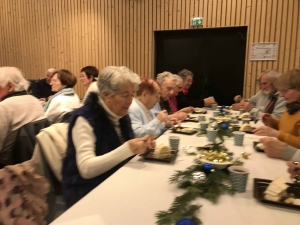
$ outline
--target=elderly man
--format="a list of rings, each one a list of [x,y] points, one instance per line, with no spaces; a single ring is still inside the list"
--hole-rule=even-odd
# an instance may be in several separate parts
[[[158,136],[162,134],[166,130],[165,126],[168,122],[168,114],[166,110],[162,110],[155,116],[153,112],[150,111],[159,100],[160,98],[160,87],[157,82],[151,79],[147,78],[143,78],[136,93],[136,97],[133,100],[128,112],[131,120],[131,124],[135,135],[135,137],[143,137],[146,135],[153,135]]]
[[[179,111],[174,113],[172,110],[168,100],[170,99],[173,94],[174,96],[175,83],[174,78],[172,73],[166,71],[157,75],[157,82],[160,86],[161,88],[161,92],[160,101],[156,104],[152,110],[152,111],[155,115],[160,112],[160,111],[165,110],[167,111],[169,115],[169,119],[174,119],[183,120],[187,118],[187,113],[182,111]]]
[[[57,92],[53,92],[51,89],[51,84],[50,86],[51,79],[54,73],[54,72],[58,71],[54,68],[50,68],[47,70],[46,77],[47,78],[42,79],[38,81],[37,81],[35,90],[33,90],[33,95],[37,98],[44,101],[47,101],[49,97],[55,94]]]
[[[45,118],[44,111],[42,106],[36,98],[32,96],[27,94],[28,82],[23,76],[22,72],[18,68],[12,67],[0,67],[0,113],[1,117],[0,122],[0,167],[5,165],[9,165],[13,162],[12,155],[12,151],[17,137],[18,131],[22,126],[31,122],[41,120]]]
[[[274,86],[273,83],[274,80],[281,75],[278,71],[274,70],[267,70],[262,73],[259,82],[261,90],[257,94],[253,96],[248,100],[244,100],[241,96],[237,95],[234,99],[237,103],[232,105],[234,110],[240,110],[238,109],[243,108],[248,112],[257,119],[260,119],[263,113],[269,113],[272,117],[276,118],[280,118],[284,112],[286,103],[283,97],[279,97],[279,93]]]
[[[259,140],[264,146],[264,151],[268,157],[273,158],[278,158],[283,159],[287,161],[300,161],[300,150],[289,145],[285,143],[271,137],[266,137]]]
[[[215,103],[216,103],[214,98],[212,97],[210,97],[203,99],[196,100],[188,91],[193,82],[193,78],[194,76],[192,72],[186,69],[184,69],[177,73],[182,78],[183,82],[181,91],[178,94],[176,98],[177,98],[178,109],[180,109],[191,106],[195,107],[199,107],[210,106]]]

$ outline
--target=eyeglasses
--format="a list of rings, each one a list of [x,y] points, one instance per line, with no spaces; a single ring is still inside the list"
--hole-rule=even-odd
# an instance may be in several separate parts
[[[119,96],[127,100],[130,99],[132,99],[134,96],[134,94],[132,94],[125,92],[127,93],[122,93],[118,94]]]
[[[51,82],[57,82],[59,80],[53,79],[51,79]]]
[[[278,93],[279,91],[281,94],[285,94],[290,90],[294,88],[288,88],[286,89],[278,89]]]

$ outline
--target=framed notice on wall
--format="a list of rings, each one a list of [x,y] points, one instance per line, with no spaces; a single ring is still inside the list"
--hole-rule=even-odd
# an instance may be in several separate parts
[[[251,61],[270,60],[277,60],[277,51],[278,47],[276,42],[268,42],[264,43],[252,43],[250,49],[250,59]]]

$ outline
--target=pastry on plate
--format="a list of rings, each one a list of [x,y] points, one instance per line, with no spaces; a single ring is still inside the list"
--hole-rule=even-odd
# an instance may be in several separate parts
[[[154,156],[157,158],[161,159],[170,158],[171,154],[171,150],[169,146],[162,144],[160,144],[156,146],[154,152]]]
[[[248,112],[244,112],[246,113],[241,113],[243,114],[239,115],[239,119],[250,119],[250,114]]]
[[[240,131],[247,132],[252,132],[253,129],[252,128],[248,123],[246,123],[242,125],[240,129]]]
[[[286,185],[284,180],[281,178],[276,178],[276,179],[272,181],[264,192],[264,197],[266,200],[275,201],[279,201],[287,195],[286,191],[288,187],[288,185]]]
[[[194,131],[194,129],[192,128],[187,127],[185,128],[181,128],[181,132],[190,133]]]
[[[256,146],[256,148],[263,150],[264,150],[265,147],[263,143],[258,143]]]
[[[203,109],[195,109],[194,112],[197,113],[205,113],[207,111]]]

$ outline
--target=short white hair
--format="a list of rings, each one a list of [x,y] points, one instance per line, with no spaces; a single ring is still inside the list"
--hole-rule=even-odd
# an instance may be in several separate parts
[[[101,93],[105,90],[111,95],[118,93],[121,86],[124,82],[129,82],[134,85],[135,90],[137,90],[139,85],[141,82],[140,77],[135,73],[128,68],[124,66],[119,67],[115,66],[106,66],[100,73],[98,77],[97,83],[99,90],[101,96],[103,94]]]
[[[176,86],[179,85],[180,82],[183,82],[183,79],[178,75],[174,74],[173,77],[174,83],[175,81]]]
[[[156,80],[158,84],[159,82],[159,85],[163,85],[166,79],[168,78],[172,80],[174,80],[173,74],[171,72],[165,71],[163,72],[158,74]]]
[[[15,92],[27,90],[29,86],[29,82],[25,79],[20,69],[19,69],[15,67],[0,67],[0,86],[3,87],[4,87],[10,82],[14,84],[14,90]]]

